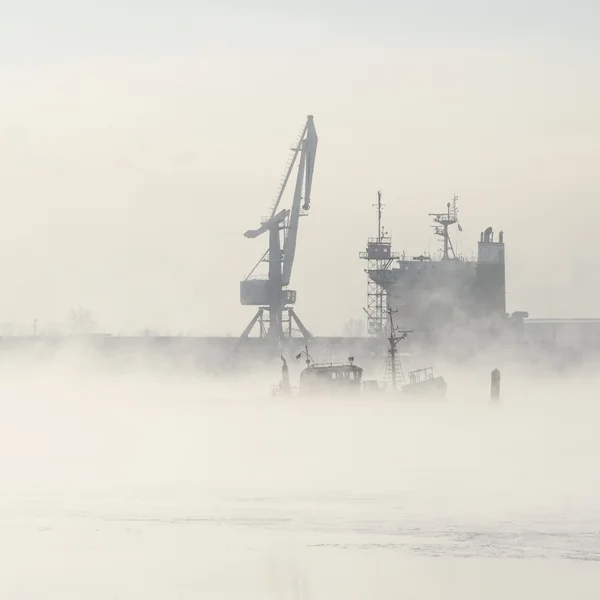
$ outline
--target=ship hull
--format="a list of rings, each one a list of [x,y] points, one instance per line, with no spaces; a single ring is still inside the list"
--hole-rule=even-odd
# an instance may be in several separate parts
[[[409,384],[402,388],[402,395],[409,399],[445,399],[447,388],[447,384],[443,377],[439,376],[419,382]]]

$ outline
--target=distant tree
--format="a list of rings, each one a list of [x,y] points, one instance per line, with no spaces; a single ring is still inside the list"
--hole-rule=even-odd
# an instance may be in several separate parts
[[[71,334],[83,334],[92,333],[96,327],[96,322],[88,309],[81,307],[77,309],[73,309],[68,313],[67,320]]]
[[[362,319],[352,318],[345,323],[344,330],[344,335],[348,337],[362,337],[365,332],[365,325]]]

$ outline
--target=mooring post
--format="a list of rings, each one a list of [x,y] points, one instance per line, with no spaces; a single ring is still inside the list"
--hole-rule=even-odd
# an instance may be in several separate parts
[[[493,401],[499,401],[500,395],[500,383],[501,375],[499,369],[494,369],[491,373],[491,377],[490,400]]]
[[[291,388],[290,384],[289,371],[288,367],[287,362],[283,356],[281,356],[282,363],[282,378],[281,383],[279,389],[279,395],[291,395]]]

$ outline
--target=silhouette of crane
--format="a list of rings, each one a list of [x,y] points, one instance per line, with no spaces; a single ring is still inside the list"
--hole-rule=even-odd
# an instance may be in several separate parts
[[[245,232],[245,237],[254,239],[268,232],[269,236],[268,248],[251,272],[240,284],[240,299],[242,305],[259,306],[257,312],[240,337],[239,341],[247,339],[257,323],[260,325],[260,337],[268,339],[279,344],[287,337],[292,337],[294,322],[305,340],[312,337],[292,308],[296,301],[296,291],[289,288],[296,249],[300,216],[306,216],[310,208],[312,183],[318,139],[312,115],[310,114],[294,147],[268,218],[264,219],[259,228]],[[299,161],[294,193],[291,208],[278,211],[287,184],[298,157]],[[268,262],[268,278],[252,277],[257,267],[263,262]]]

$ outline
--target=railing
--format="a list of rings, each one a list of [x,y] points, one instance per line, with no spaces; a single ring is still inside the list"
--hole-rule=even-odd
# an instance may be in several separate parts
[[[369,237],[367,240],[368,244],[389,245],[391,245],[391,237],[384,236],[384,237],[379,238],[373,237]]]
[[[242,281],[246,281],[250,282],[255,281],[268,281],[268,276],[266,275],[262,275],[252,276],[252,278],[248,279],[248,275],[245,275],[242,280]]]
[[[311,363],[311,368],[326,368],[335,367],[333,368],[346,367],[351,366],[350,363],[323,361],[324,362],[316,361]]]
[[[430,367],[426,368],[408,372],[410,384],[419,383],[424,381],[433,379],[433,369]]]
[[[391,260],[395,260],[400,259],[399,253],[395,252],[384,253],[371,248],[366,251],[362,251],[358,254],[360,259],[376,260],[382,261]]]

